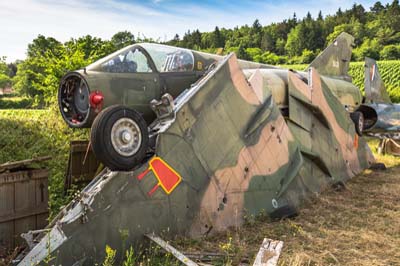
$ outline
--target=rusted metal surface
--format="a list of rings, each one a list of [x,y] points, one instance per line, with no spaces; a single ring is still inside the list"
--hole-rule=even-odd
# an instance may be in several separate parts
[[[72,185],[83,185],[89,183],[95,176],[99,169],[100,165],[98,161],[95,157],[91,149],[88,141],[71,141],[70,146],[70,152],[68,166],[66,173],[65,180],[65,184],[64,189],[66,191],[72,187]]]
[[[48,211],[48,171],[44,169],[21,169],[31,163],[45,160],[49,157],[44,157],[36,159],[23,161],[19,162],[9,163],[2,165],[2,169],[7,169],[7,172],[0,173],[0,256],[5,256],[7,250],[23,245],[24,241],[20,236],[20,234],[28,231],[43,228],[47,225]],[[16,168],[20,169],[13,172],[8,172]]]

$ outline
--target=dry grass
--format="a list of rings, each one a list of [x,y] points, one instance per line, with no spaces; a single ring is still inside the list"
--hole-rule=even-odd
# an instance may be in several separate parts
[[[325,192],[317,198],[312,199],[306,203],[299,216],[293,219],[274,222],[262,217],[239,228],[229,230],[229,232],[198,241],[181,240],[176,243],[184,250],[196,250],[218,252],[225,254],[223,260],[213,262],[213,264],[227,264],[238,265],[241,261],[252,262],[264,237],[281,240],[285,242],[279,265],[283,266],[318,265],[400,265],[400,158],[391,156],[378,156],[377,160],[386,164],[388,169],[384,171],[376,171],[368,170],[348,182],[345,190],[337,191],[332,189]]]

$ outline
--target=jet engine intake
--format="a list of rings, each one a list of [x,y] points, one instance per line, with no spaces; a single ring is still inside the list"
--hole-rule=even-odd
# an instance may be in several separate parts
[[[61,114],[63,118],[70,127],[75,128],[79,128],[86,127],[90,126],[89,119],[91,111],[90,104],[90,92],[87,83],[83,77],[79,74],[75,72],[71,72],[66,75],[61,81],[59,88],[58,95],[58,101]]]

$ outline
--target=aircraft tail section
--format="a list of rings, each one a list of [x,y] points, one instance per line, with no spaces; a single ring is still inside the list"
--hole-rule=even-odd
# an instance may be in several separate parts
[[[391,101],[388,92],[387,92],[383,81],[381,78],[376,61],[373,59],[366,57],[365,60],[365,97],[367,103],[391,103]]]
[[[348,73],[350,60],[351,60],[352,49],[354,41],[354,37],[349,34],[343,31],[328,47],[311,62],[307,69],[312,68],[316,69],[321,75],[337,77],[347,80],[352,80]]]

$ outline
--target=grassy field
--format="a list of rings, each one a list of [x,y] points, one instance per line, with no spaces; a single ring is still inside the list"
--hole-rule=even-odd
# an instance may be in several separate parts
[[[63,196],[64,176],[68,161],[70,140],[88,139],[88,130],[72,129],[68,128],[57,110],[53,108],[54,109],[40,110],[15,109],[13,110],[0,110],[0,164],[8,162],[28,159],[43,156],[52,156],[51,160],[40,165],[46,167],[50,171],[49,182],[49,197],[50,215],[52,217],[59,212],[60,207],[68,202],[68,198]]]

